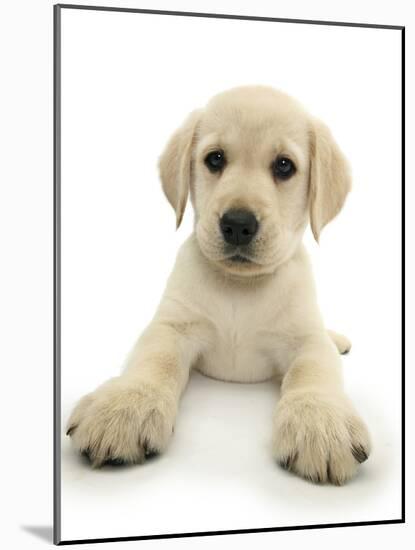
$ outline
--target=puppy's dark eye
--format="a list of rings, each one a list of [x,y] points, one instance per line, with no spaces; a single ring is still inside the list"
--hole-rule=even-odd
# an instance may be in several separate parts
[[[272,167],[274,176],[279,179],[285,180],[291,177],[295,173],[296,169],[294,163],[288,158],[284,156],[278,156],[274,162]]]
[[[222,150],[218,150],[212,152],[207,155],[204,162],[208,168],[211,172],[219,172],[224,168],[226,161],[224,153]]]

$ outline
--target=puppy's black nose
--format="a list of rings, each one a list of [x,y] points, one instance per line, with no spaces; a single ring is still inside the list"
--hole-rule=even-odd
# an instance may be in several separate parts
[[[248,245],[258,230],[258,222],[254,214],[247,210],[230,210],[225,212],[220,221],[220,228],[226,242],[233,245]]]

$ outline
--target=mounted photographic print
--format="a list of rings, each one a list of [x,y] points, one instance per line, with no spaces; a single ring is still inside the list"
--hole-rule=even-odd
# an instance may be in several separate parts
[[[244,16],[58,5],[54,7],[55,28],[55,543],[97,542],[404,522],[402,431],[403,351],[403,83],[404,27],[285,19]]]

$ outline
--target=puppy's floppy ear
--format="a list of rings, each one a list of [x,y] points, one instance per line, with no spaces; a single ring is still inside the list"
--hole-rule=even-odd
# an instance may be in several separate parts
[[[349,167],[347,161],[334,140],[328,127],[320,121],[314,119],[312,122],[311,139],[310,189],[310,221],[314,238],[318,242],[320,233],[324,226],[332,220],[340,211],[351,188],[351,179]]]
[[[197,124],[200,120],[201,110],[194,110],[187,118],[183,124],[173,135],[168,142],[164,151],[159,159],[159,169],[163,190],[169,202],[176,211],[176,227],[178,228],[182,220],[189,192],[191,174],[192,154],[192,150],[195,138]]]

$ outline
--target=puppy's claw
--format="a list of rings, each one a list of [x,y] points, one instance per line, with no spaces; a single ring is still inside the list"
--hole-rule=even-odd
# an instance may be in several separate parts
[[[364,462],[368,459],[368,455],[363,447],[364,446],[358,445],[360,446],[352,446],[352,447],[351,451],[354,457],[359,463],[363,463]]]
[[[294,455],[290,455],[282,458],[279,462],[280,466],[284,469],[290,471],[292,468],[297,458],[297,453]]]
[[[67,429],[66,434],[68,436],[70,436],[75,429],[77,428],[77,425],[72,425]]]
[[[331,477],[330,463],[328,459],[326,466],[326,476],[328,481],[332,483],[333,483],[332,476]]]
[[[151,449],[146,449],[145,452],[145,458],[147,459],[151,459],[156,457],[160,454],[159,453],[157,450]]]
[[[104,462],[103,460],[99,458],[96,458],[91,461],[91,465],[92,469],[97,469],[101,468]]]
[[[110,458],[106,460],[104,464],[106,465],[118,467],[116,466],[122,466],[126,464],[125,460],[121,458]]]
[[[88,459],[92,458],[90,456],[90,448],[88,447],[86,448],[81,450],[80,452],[82,456],[88,458]]]

